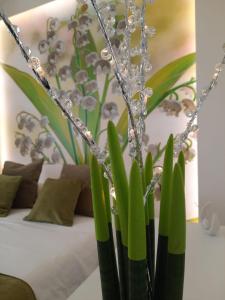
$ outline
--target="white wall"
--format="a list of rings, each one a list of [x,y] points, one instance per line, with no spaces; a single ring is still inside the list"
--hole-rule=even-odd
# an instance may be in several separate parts
[[[6,16],[11,16],[19,13],[30,9],[46,3],[51,1],[53,0],[0,0],[0,9],[4,9],[2,10],[8,15]]]
[[[199,138],[199,195],[200,207],[208,201],[213,201],[217,207],[217,210],[225,225],[225,73],[222,73],[219,85],[212,93],[204,106],[199,118],[200,129]],[[212,76],[215,64],[221,60],[223,53],[222,46],[225,42],[225,0],[196,0],[197,18],[197,62],[198,88],[201,88],[208,83]]]

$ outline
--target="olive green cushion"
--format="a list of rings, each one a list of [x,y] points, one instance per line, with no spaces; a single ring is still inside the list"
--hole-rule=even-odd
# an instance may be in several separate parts
[[[93,217],[92,195],[91,188],[90,170],[88,165],[76,165],[64,164],[60,177],[65,179],[69,179],[80,180],[82,186],[81,188],[81,192],[79,196],[77,205],[75,210],[75,214],[91,217]]]
[[[15,199],[13,203],[13,207],[16,208],[32,208],[35,201],[37,197],[38,181],[41,173],[42,167],[44,161],[45,160],[41,159],[26,165],[21,164],[16,162],[6,161],[3,168],[2,174],[10,176],[22,176],[22,181],[19,188]]]
[[[11,208],[14,200],[16,196],[17,191],[19,188],[22,178],[21,176],[14,176],[0,175],[0,217],[5,217],[8,215]]]
[[[35,203],[29,215],[24,218],[24,220],[29,221],[46,222],[60,225],[71,226],[73,225],[74,214],[74,210],[81,190],[81,186],[80,182],[76,180],[60,179],[52,179],[48,178],[45,182]]]

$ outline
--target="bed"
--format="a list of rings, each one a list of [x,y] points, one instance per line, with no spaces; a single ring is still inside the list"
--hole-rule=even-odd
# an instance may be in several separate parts
[[[63,300],[68,298],[74,291],[89,275],[98,265],[93,218],[78,216],[74,216],[74,226],[68,227],[43,223],[29,222],[23,221],[23,217],[28,214],[29,209],[20,209],[18,210],[12,210],[8,217],[0,219],[0,271],[1,275],[0,290],[2,281],[2,288],[4,280],[20,279],[20,284],[26,288],[30,287],[30,294],[33,290],[35,300]],[[28,299],[22,300],[30,300],[28,295]],[[11,299],[17,299],[12,297]]]

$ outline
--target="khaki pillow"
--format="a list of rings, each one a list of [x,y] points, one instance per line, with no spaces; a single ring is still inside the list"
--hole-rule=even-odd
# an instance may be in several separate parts
[[[77,214],[90,217],[93,217],[92,197],[91,188],[90,170],[88,166],[89,165],[74,165],[64,164],[61,174],[61,178],[80,180],[82,187],[82,188],[78,201],[75,212]]]
[[[13,203],[13,207],[16,208],[32,208],[35,201],[37,197],[37,184],[41,173],[43,162],[43,160],[39,160],[34,162],[27,165],[25,165],[9,161],[5,162],[2,174],[10,176],[22,176],[22,181],[19,188],[15,199]]]
[[[5,217],[8,215],[11,208],[18,189],[21,182],[22,178],[21,176],[12,176],[0,175],[0,217]]]
[[[29,215],[24,218],[24,220],[51,223],[55,224],[68,226],[72,226],[74,217],[74,212],[77,201],[81,190],[81,186],[80,182],[76,180],[60,179],[52,179],[48,178],[45,182],[35,203]]]

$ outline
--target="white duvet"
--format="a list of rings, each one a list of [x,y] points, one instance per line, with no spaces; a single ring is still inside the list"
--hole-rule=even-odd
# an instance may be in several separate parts
[[[93,219],[87,217],[75,216],[73,227],[67,227],[49,224],[23,221],[23,217],[28,214],[29,210],[13,210],[7,218],[0,218],[0,273],[16,277],[24,280],[31,286],[36,296],[37,300],[65,300],[97,266],[97,254]]]

